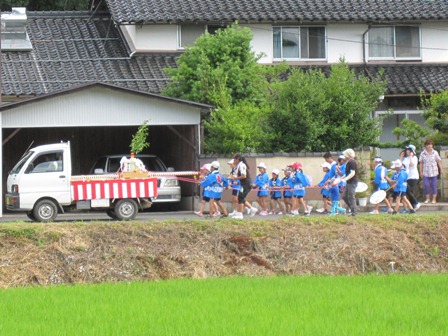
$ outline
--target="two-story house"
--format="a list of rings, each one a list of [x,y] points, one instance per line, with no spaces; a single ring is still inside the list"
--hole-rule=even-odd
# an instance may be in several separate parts
[[[176,58],[205,31],[211,32],[235,22],[250,28],[253,34],[252,46],[255,53],[264,53],[259,63],[270,64],[285,60],[298,67],[320,67],[325,70],[342,57],[358,72],[373,77],[382,67],[388,79],[388,88],[384,99],[380,99],[376,113],[384,113],[391,107],[395,114],[385,120],[381,141],[392,142],[397,139],[390,132],[405,117],[424,124],[418,109],[420,90],[428,93],[448,89],[448,7],[445,0],[424,1],[420,0],[314,0],[237,0],[206,1],[190,0],[105,0],[91,0],[91,11],[81,12],[28,13],[26,29],[9,35],[13,39],[23,40],[22,45],[8,40],[7,28],[2,30],[2,98],[11,101],[58,92],[87,84],[102,83],[146,93],[160,93],[169,79],[162,68],[176,65]]]
[[[312,0],[233,0],[211,1],[185,0],[134,1],[106,0],[113,19],[123,34],[132,54],[164,52],[173,53],[181,51],[206,31],[212,32],[237,20],[240,25],[249,27],[253,34],[252,46],[254,51],[264,55],[259,62],[263,64],[271,64],[284,60],[299,67],[311,66],[326,68],[343,58],[358,72],[373,77],[382,67],[388,79],[388,89],[384,98],[380,97],[376,113],[381,114],[392,108],[395,114],[385,120],[381,142],[396,142],[396,137],[391,132],[404,117],[425,124],[418,109],[420,91],[428,93],[448,89],[448,3],[444,0]]]

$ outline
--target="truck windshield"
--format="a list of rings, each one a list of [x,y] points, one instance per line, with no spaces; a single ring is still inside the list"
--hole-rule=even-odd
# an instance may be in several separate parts
[[[10,174],[18,174],[22,168],[28,160],[34,153],[33,151],[30,151],[26,153],[19,161],[10,172]]]

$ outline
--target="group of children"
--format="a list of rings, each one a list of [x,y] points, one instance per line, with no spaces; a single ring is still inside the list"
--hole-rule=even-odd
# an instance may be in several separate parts
[[[386,196],[384,200],[387,207],[387,212],[391,214],[398,214],[402,202],[405,209],[412,214],[419,208],[419,203],[412,205],[407,196],[408,186],[408,173],[405,164],[399,159],[392,162],[390,167],[393,172],[391,177],[388,176],[388,170],[382,163],[382,159],[378,157],[373,159],[374,165],[374,178],[373,182],[374,186],[374,191],[382,190],[386,192]],[[379,204],[375,204],[375,209],[370,214],[379,214]],[[392,205],[395,200],[395,206],[393,209]]]
[[[281,179],[279,169],[273,169],[271,173],[271,177],[268,176],[266,164],[260,162],[257,167],[258,173],[249,187],[257,191],[258,202],[261,209],[259,213],[262,216],[277,214],[279,215],[288,214],[295,216],[299,214],[299,207],[303,208],[303,214],[309,216],[312,209],[304,200],[306,193],[306,187],[311,186],[310,179],[303,172],[303,168],[301,163],[295,162],[283,169],[284,175]],[[237,212],[239,202],[237,197],[242,189],[240,180],[231,178],[237,176],[236,163],[234,159],[228,162],[231,172],[227,179],[219,171],[219,162],[215,161],[210,164],[204,164],[201,169],[201,178],[200,185],[203,189],[202,200],[200,209],[194,213],[202,218],[207,201],[210,208],[209,212],[211,217],[229,216],[233,217]],[[232,189],[232,202],[234,211],[228,214],[221,201],[222,193],[226,189]],[[259,210],[254,207],[246,200],[244,203],[248,215],[254,216]]]
[[[252,188],[257,190],[258,202],[261,208],[260,215],[265,215],[278,214],[278,215],[289,214],[294,216],[299,214],[299,205],[303,210],[303,214],[309,216],[312,207],[306,204],[304,197],[306,193],[306,188],[311,185],[309,177],[304,174],[302,164],[298,162],[294,162],[283,169],[284,174],[283,178],[280,178],[280,171],[273,168],[270,179],[266,171],[267,169],[265,164],[261,163],[257,166],[259,173],[253,181]],[[267,199],[269,195],[269,211]]]
[[[257,200],[261,209],[259,214],[263,216],[276,214],[281,215],[286,214],[299,215],[299,207],[303,210],[303,215],[308,216],[313,208],[305,203],[306,188],[311,186],[310,178],[304,174],[302,163],[295,162],[282,169],[284,175],[281,179],[279,169],[273,169],[269,178],[266,165],[262,163],[257,164],[258,174],[250,184],[250,188],[257,191]],[[200,210],[194,213],[199,216],[203,216],[206,203],[209,202],[210,210],[210,216],[215,217],[241,215],[237,210],[239,205],[244,204],[248,215],[253,216],[259,211],[246,200],[239,202],[239,195],[243,188],[237,176],[237,162],[233,159],[228,162],[232,173],[226,177],[219,172],[220,166],[218,161],[214,161],[210,164],[205,164],[201,169],[201,179],[200,184],[203,189],[202,201]],[[397,213],[402,203],[410,213],[414,213],[416,206],[410,203],[406,196],[408,175],[406,168],[401,160],[393,161],[391,167],[394,171],[391,177],[388,176],[388,169],[382,165],[382,158],[376,157],[373,161],[374,178],[372,182],[374,186],[374,191],[382,190],[388,193],[384,201],[390,214]],[[346,209],[341,206],[341,195],[346,185],[344,181],[346,166],[346,157],[341,154],[335,162],[330,153],[325,153],[323,157],[325,161],[321,166],[325,175],[317,185],[321,190],[323,201],[323,208],[315,210],[320,213],[333,215],[346,213]],[[232,189],[233,212],[228,214],[221,200],[224,189]],[[371,214],[379,214],[379,204],[377,204]],[[395,208],[391,207],[395,200]]]

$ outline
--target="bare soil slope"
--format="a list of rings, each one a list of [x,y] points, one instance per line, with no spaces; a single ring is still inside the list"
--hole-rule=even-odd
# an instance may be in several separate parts
[[[239,222],[228,220],[211,221],[153,222],[131,222],[34,224],[26,223],[4,224],[0,226],[0,287],[35,285],[90,283],[178,278],[201,278],[238,275],[255,276],[319,274],[324,275],[380,273],[391,273],[390,261],[394,261],[394,270],[401,273],[420,272],[436,273],[448,271],[448,215],[426,215],[414,216],[360,216],[355,218],[341,217],[282,218],[276,221],[249,221]]]

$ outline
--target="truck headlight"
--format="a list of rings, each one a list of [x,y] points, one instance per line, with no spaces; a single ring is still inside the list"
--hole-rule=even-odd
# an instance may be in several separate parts
[[[179,185],[179,183],[177,179],[166,179],[164,185],[164,187],[174,187]]]

